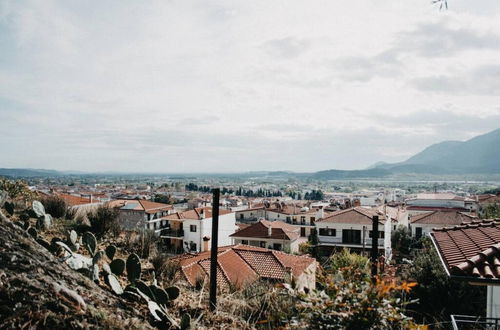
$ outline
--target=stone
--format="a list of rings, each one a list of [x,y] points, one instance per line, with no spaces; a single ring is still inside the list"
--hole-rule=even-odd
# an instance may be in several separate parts
[[[33,210],[38,218],[40,218],[44,216],[45,215],[45,211],[44,207],[42,203],[38,201],[33,201],[32,206]]]

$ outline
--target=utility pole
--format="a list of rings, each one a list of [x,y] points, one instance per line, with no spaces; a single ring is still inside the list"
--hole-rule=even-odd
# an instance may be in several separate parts
[[[378,229],[379,219],[378,215],[374,215],[372,218],[372,239],[371,260],[371,269],[372,281],[375,281],[377,275],[378,243],[379,231]]]
[[[219,213],[219,204],[220,188],[213,188],[212,211],[212,233],[210,267],[210,281],[209,300],[210,310],[213,311],[216,309],[217,303],[217,271],[218,243],[218,235]]]

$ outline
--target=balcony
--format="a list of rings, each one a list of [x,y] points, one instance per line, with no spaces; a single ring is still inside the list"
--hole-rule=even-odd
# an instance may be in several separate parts
[[[363,244],[362,240],[358,242],[343,242],[342,237],[328,236],[326,236],[318,235],[318,239],[320,244],[333,245],[337,245],[341,246],[343,245],[354,246],[358,246],[362,248]],[[365,238],[365,247],[370,247],[372,244],[372,239],[370,238]],[[378,242],[378,246],[383,248],[384,244],[384,239],[379,239]]]
[[[500,328],[500,319],[496,318],[491,318],[476,316],[455,315],[451,315],[452,325],[454,330],[467,329],[478,329],[499,330]]]
[[[181,229],[177,229],[179,230],[169,228],[165,228],[160,230],[160,236],[163,238],[183,238],[184,236],[184,231]]]

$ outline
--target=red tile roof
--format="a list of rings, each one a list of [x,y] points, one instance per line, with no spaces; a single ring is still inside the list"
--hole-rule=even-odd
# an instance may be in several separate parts
[[[280,280],[284,280],[287,273],[291,272],[293,276],[298,277],[310,266],[316,263],[315,259],[303,256],[290,255],[283,252],[239,244],[239,245],[222,247],[218,248],[218,273],[217,275],[218,285],[227,286],[229,282],[238,287],[251,283],[260,278]],[[197,279],[202,278],[209,275],[210,255],[210,251],[206,251],[195,255],[185,255],[173,258],[172,261],[179,263],[183,277],[192,285],[196,284]]]
[[[454,276],[463,277],[471,277],[480,280],[500,280],[500,219],[475,221],[457,226],[438,229],[434,229],[431,235],[434,243],[448,273]]]
[[[74,206],[92,203],[90,197],[84,197],[58,193],[57,196],[61,197],[69,206]],[[93,200],[93,202],[100,202],[97,200]]]
[[[283,240],[288,240],[293,241],[300,237],[299,228],[288,224],[281,221],[274,221],[260,220],[260,221],[247,227],[240,230],[229,236],[231,237],[254,238],[265,238]],[[271,235],[269,235],[269,229],[271,229]]]
[[[455,211],[432,211],[425,213],[416,215],[410,218],[411,223],[423,224],[444,225],[450,226],[462,224],[464,222],[469,222],[478,218],[474,215]]]
[[[174,220],[182,220],[186,219],[191,220],[200,220],[204,218],[211,218],[212,216],[212,208],[210,207],[206,207],[202,208],[195,208],[195,209],[182,212],[177,212],[172,214],[165,217],[165,219]],[[233,212],[232,211],[223,209],[219,210],[219,215],[225,215]]]
[[[316,223],[322,222],[335,223],[359,224],[368,225],[372,225],[372,217],[375,215],[379,216],[379,221],[381,224],[385,223],[385,218],[384,214],[376,209],[371,209],[360,207],[355,207],[347,209],[334,212],[330,215],[316,221]],[[391,220],[394,222],[397,222],[396,218]]]

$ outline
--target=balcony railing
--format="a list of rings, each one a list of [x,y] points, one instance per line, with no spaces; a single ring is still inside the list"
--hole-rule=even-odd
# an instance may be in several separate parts
[[[500,318],[490,318],[477,316],[455,315],[451,315],[452,326],[454,330],[484,329],[493,330],[500,330]]]
[[[318,239],[320,243],[327,244],[336,244],[343,245],[341,244],[350,245],[357,245],[361,246],[363,245],[363,241],[362,240],[358,243],[347,242],[343,242],[342,237],[326,236],[318,235]],[[372,239],[370,238],[365,238],[365,246],[371,246],[372,244]],[[384,239],[378,239],[378,246],[384,247]]]
[[[165,228],[167,229],[162,229],[160,232],[160,236],[163,237],[176,237],[180,238],[184,236],[184,230],[181,229],[177,230],[169,228]]]

